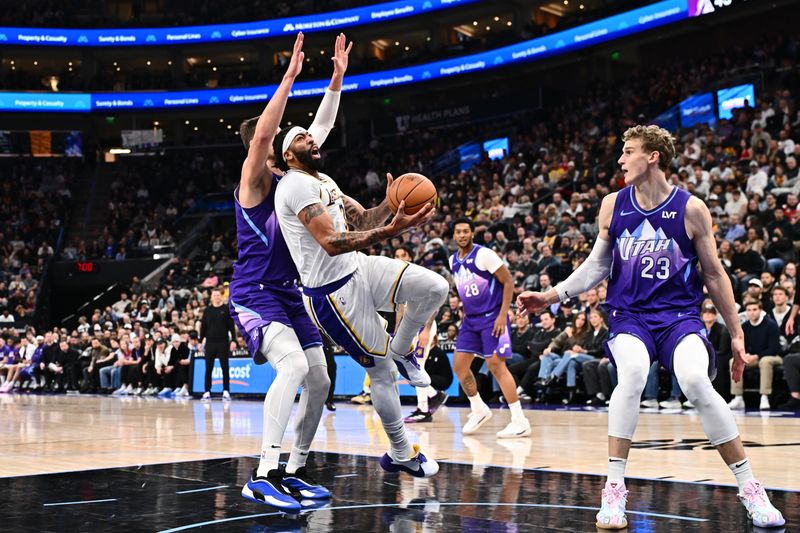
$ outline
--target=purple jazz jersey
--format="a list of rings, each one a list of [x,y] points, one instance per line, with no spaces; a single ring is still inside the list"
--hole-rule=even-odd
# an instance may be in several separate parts
[[[671,309],[682,311],[697,308],[703,299],[702,282],[697,270],[697,257],[694,246],[685,229],[684,217],[686,205],[691,195],[687,192],[675,187],[670,195],[661,205],[650,211],[643,210],[636,201],[633,187],[628,187],[618,193],[609,230],[611,240],[614,244],[612,269],[609,279],[607,303],[610,308],[646,312],[658,312]]]
[[[484,315],[494,311],[494,315],[489,323],[491,327],[499,309],[502,304],[503,287],[492,273],[478,268],[475,262],[479,251],[485,247],[474,245],[472,250],[461,260],[458,251],[454,253],[451,259],[453,278],[466,315]]]
[[[691,194],[675,186],[667,199],[654,209],[645,211],[637,203],[633,186],[618,192],[609,231],[613,244],[613,261],[608,287],[608,299],[610,335],[606,347],[610,357],[615,337],[624,333],[634,335],[645,343],[652,361],[659,359],[664,367],[671,370],[673,350],[684,336],[705,331],[699,315],[699,306],[703,298],[702,281],[697,269],[698,260],[694,246],[685,229],[685,209]],[[702,334],[708,348],[711,362],[709,372],[714,368],[714,350]]]
[[[509,333],[511,324],[507,322],[506,332],[499,337],[493,335],[492,330],[502,304],[503,287],[492,273],[478,267],[475,260],[483,247],[475,244],[472,249],[463,259],[459,258],[459,252],[454,253],[451,259],[454,282],[463,305],[465,316],[456,341],[456,351],[471,353],[485,357],[490,357],[496,354],[500,357],[508,357],[512,355]]]
[[[273,183],[269,194],[262,203],[252,208],[243,208],[238,201],[238,188],[234,192],[238,247],[238,257],[234,267],[233,277],[230,287],[230,311],[239,330],[247,341],[249,351],[259,364],[266,361],[260,351],[262,328],[275,321],[293,328],[302,348],[321,344],[321,336],[305,310],[300,292],[294,282],[299,276],[279,227],[274,207],[274,194],[279,178],[273,175]]]

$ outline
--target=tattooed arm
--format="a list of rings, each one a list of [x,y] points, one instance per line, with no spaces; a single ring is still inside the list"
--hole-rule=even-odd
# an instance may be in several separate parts
[[[302,209],[297,216],[309,232],[328,254],[332,256],[363,249],[386,239],[400,234],[408,228],[429,222],[433,215],[433,205],[429,204],[414,215],[407,215],[404,211],[404,203],[399,207],[397,214],[390,224],[363,231],[339,232],[334,228],[330,215],[321,203],[314,203]]]
[[[388,219],[391,214],[387,201],[385,200],[375,208],[366,209],[357,201],[347,196],[343,195],[343,199],[348,223],[357,230],[368,230],[380,227]]]

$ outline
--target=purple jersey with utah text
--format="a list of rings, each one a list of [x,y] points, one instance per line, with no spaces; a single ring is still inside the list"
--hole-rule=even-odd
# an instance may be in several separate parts
[[[462,260],[457,250],[451,257],[451,268],[455,285],[463,305],[465,315],[471,316],[480,315],[497,314],[502,304],[503,292],[503,286],[491,272],[480,268],[476,264],[478,253],[489,253],[494,254],[494,252],[479,245],[475,244],[470,252]]]
[[[698,258],[693,244],[686,231],[684,218],[687,202],[691,197],[690,193],[676,187],[660,205],[651,210],[643,210],[636,201],[634,187],[626,187],[618,192],[609,229],[610,238],[613,244],[613,259],[608,288],[607,304],[610,308],[636,312],[662,312],[668,310],[696,310],[703,300],[703,285],[697,268]]]

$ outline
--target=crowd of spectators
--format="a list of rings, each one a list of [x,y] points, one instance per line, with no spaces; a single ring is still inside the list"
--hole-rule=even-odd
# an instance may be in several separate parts
[[[244,62],[233,59],[227,63],[223,60],[185,64],[182,72],[176,73],[165,61],[155,65],[133,67],[123,64],[119,69],[117,61],[98,62],[90,79],[83,75],[81,62],[66,62],[58,68],[20,64],[9,65],[0,82],[0,88],[11,90],[35,90],[52,89],[52,79],[57,78],[57,91],[112,91],[171,90],[253,86],[280,82],[288,62],[288,56],[275,53],[272,68],[264,70],[251,60]],[[350,56],[348,72],[354,74],[405,67],[489,50],[558,31],[621,11],[642,2],[628,1],[611,3],[568,14],[557,19],[549,18],[538,23],[533,19],[511,27],[499,22],[492,31],[471,34],[452,30],[445,40],[421,39],[417,31],[413,32],[414,38],[396,34],[375,40],[389,42],[401,39],[402,45],[383,47],[357,47]],[[329,76],[330,68],[329,50],[323,55],[307,47],[304,75],[310,78],[323,78]],[[180,12],[188,14],[201,12],[203,7]],[[323,11],[324,2],[314,6],[314,12]],[[211,19],[203,17],[204,23],[213,23]],[[271,9],[269,18],[274,18],[276,12]],[[224,10],[226,18],[233,15]],[[227,53],[229,58],[238,54]],[[249,10],[250,18],[255,11]],[[214,9],[215,14],[223,10]]]
[[[155,157],[129,158],[116,163],[111,183],[111,195],[105,210],[108,214],[107,222],[101,233],[93,238],[71,242],[63,249],[62,257],[69,259],[113,259],[121,261],[128,258],[152,256],[154,251],[162,250],[168,253],[175,244],[176,220],[194,207],[197,200],[211,192],[232,191],[241,163],[239,150],[207,153],[200,151],[174,150]]]
[[[0,162],[0,215],[2,222],[0,229],[0,323],[27,323],[32,320],[36,305],[38,292],[46,265],[53,256],[70,210],[71,188],[84,169],[81,160],[69,158],[48,159],[21,158],[2,158]]]
[[[477,138],[489,127],[476,125],[440,132],[415,132],[387,140],[374,137],[368,146],[337,152],[327,162],[344,191],[369,206],[382,199],[385,190],[379,172],[396,169],[429,173],[439,189],[438,215],[429,225],[372,248],[369,253],[390,255],[405,246],[415,261],[448,277],[447,256],[452,253],[451,222],[462,215],[476,221],[476,241],[499,253],[517,281],[516,291],[546,289],[564,279],[585,258],[597,234],[596,216],[601,199],[624,183],[617,166],[621,132],[644,117],[653,116],[719,77],[731,64],[725,55],[694,62],[631,72],[622,84],[596,86],[579,99],[510,121],[513,132],[511,153],[496,161],[486,157],[467,171],[430,173],[436,161],[466,139]],[[783,363],[792,398],[786,408],[798,408],[800,385],[791,354],[800,351],[794,335],[797,312],[788,302],[799,302],[796,286],[800,228],[799,194],[800,122],[797,105],[797,39],[778,37],[741,51],[737,66],[756,63],[767,72],[788,64],[785,75],[751,105],[735,111],[733,119],[680,131],[677,136],[677,155],[667,169],[667,180],[706,201],[710,208],[721,259],[731,279],[742,313],[750,366],[760,369],[760,408],[770,408],[777,401],[770,372]],[[605,403],[615,383],[613,366],[603,355],[605,285],[600,286],[575,300],[555,307],[530,321],[516,318],[511,337],[517,357],[512,366],[524,400]],[[203,288],[225,285],[234,251],[231,229],[216,232],[197,261],[175,264],[162,281],[167,304],[175,291],[193,294]],[[721,371],[714,385],[730,398],[734,409],[743,406],[743,392],[727,381],[730,353],[724,329],[710,301],[703,304],[703,318],[710,337],[715,336]],[[457,295],[438,313],[440,345],[445,350],[453,346],[463,315]],[[656,407],[661,396],[669,407],[681,406],[679,389],[659,391],[659,369],[655,365],[643,400],[648,407]],[[225,186],[231,191],[239,166],[233,165],[213,174],[213,180],[227,174]],[[103,331],[108,320],[101,314],[86,323]],[[177,323],[186,309],[169,308],[170,323]],[[151,296],[144,310],[144,317],[153,308]],[[185,325],[174,333],[188,335]],[[493,394],[488,382],[483,394]],[[164,167],[171,180],[174,172]]]
[[[201,323],[212,290],[219,290],[227,302],[227,285],[213,289],[200,287],[194,278],[178,274],[164,279],[165,285],[149,293],[138,279],[134,279],[129,291],[122,293],[117,301],[107,307],[94,309],[91,316],[81,316],[73,328],[54,328],[39,334],[34,326],[19,329],[9,325],[0,329],[0,377],[4,381],[0,392],[29,391],[65,392],[70,391],[122,395],[159,395],[163,397],[189,397],[189,369],[192,358],[204,352]],[[231,347],[234,357],[249,353],[243,339],[239,336]],[[180,282],[179,286],[171,286],[171,279]]]

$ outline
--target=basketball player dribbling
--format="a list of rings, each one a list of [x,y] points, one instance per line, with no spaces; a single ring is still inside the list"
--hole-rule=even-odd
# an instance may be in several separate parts
[[[302,295],[295,284],[299,276],[290,256],[275,213],[274,193],[282,173],[274,168],[271,147],[295,78],[301,73],[303,62],[303,33],[297,37],[287,72],[261,116],[241,123],[240,133],[248,153],[243,165],[240,183],[234,193],[238,244],[238,255],[230,288],[230,311],[256,363],[270,362],[277,374],[265,398],[261,460],[242,490],[244,498],[290,511],[300,510],[301,506],[289,491],[293,491],[308,499],[328,499],[331,493],[310,477],[305,466],[312,440],[316,432],[330,384],[320,334],[303,307]],[[333,56],[334,74],[313,123],[309,128],[322,144],[334,125],[344,73],[347,67],[349,50],[344,35],[338,35]],[[279,465],[282,439],[291,414],[297,390],[302,385],[300,404],[296,415],[295,440],[285,472]]]
[[[421,453],[419,446],[409,442],[405,429],[399,396],[394,377],[395,367],[416,387],[430,386],[430,378],[420,366],[414,353],[412,341],[419,330],[445,301],[450,287],[443,277],[421,266],[382,256],[367,256],[357,251],[400,234],[411,227],[427,223],[433,215],[433,206],[430,202],[412,216],[404,212],[405,202],[401,202],[393,219],[384,226],[391,213],[386,199],[377,207],[366,210],[354,200],[343,194],[334,180],[320,171],[322,166],[319,148],[313,135],[302,128],[294,127],[278,134],[273,143],[277,166],[287,172],[278,185],[275,198],[276,211],[292,257],[300,273],[306,306],[313,319],[332,339],[365,368],[370,378],[371,400],[390,442],[390,450],[380,460],[381,467],[388,472],[403,471],[417,477],[429,477],[438,473],[438,464]],[[405,313],[392,338],[386,330],[386,323],[377,311],[392,312],[401,303],[406,305]],[[388,175],[387,195],[393,179]]]
[[[675,155],[674,142],[669,132],[659,127],[639,125],[625,131],[623,153],[619,160],[627,187],[604,198],[599,213],[600,233],[589,258],[564,281],[546,292],[525,292],[518,297],[518,307],[525,312],[535,312],[553,303],[577,296],[609,277],[607,302],[610,334],[606,348],[618,371],[619,383],[612,395],[609,407],[608,473],[596,526],[605,529],[621,529],[627,526],[625,508],[628,492],[625,487],[624,474],[631,442],[638,420],[640,398],[646,382],[651,361],[657,360],[674,374],[686,396],[698,409],[705,432],[735,476],[739,489],[739,497],[755,527],[777,527],[785,523],[781,514],[771,503],[761,483],[755,479],[743,447],[733,415],[720,395],[713,389],[710,379],[715,374],[716,356],[706,337],[699,313],[704,284],[731,333],[733,361],[732,372],[734,381],[741,380],[745,363],[744,337],[736,311],[732,287],[717,256],[709,209],[701,200],[667,182],[665,172]],[[698,261],[702,269],[702,277],[697,268]]]

